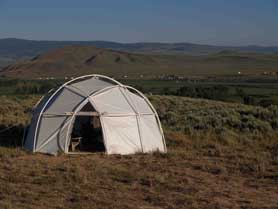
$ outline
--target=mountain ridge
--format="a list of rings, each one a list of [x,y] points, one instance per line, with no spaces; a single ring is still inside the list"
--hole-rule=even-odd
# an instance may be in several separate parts
[[[239,71],[242,74],[260,74],[267,72],[276,73],[278,68],[278,54],[241,53],[232,51],[221,51],[217,53],[208,55],[192,55],[180,54],[176,55],[152,54],[135,53],[110,49],[98,48],[94,46],[66,46],[64,47],[50,50],[30,59],[18,61],[14,64],[9,65],[0,70],[0,76],[23,78],[31,78],[52,77],[56,78],[73,77],[81,75],[95,73],[100,74],[104,74],[116,77],[121,77],[126,76],[136,78],[142,76],[152,78],[165,75],[189,76],[196,75],[237,75]]]
[[[202,44],[197,44],[184,42],[174,43],[148,42],[122,43],[115,42],[109,41],[58,41],[30,40],[15,38],[6,38],[4,39],[0,39],[0,69],[8,65],[17,62],[15,61],[30,59],[34,57],[47,52],[51,50],[61,48],[67,46],[95,46],[99,48],[110,49],[127,52],[133,53],[150,54],[161,54],[184,55],[205,55],[218,53],[222,51],[236,51],[241,52],[264,53],[269,54],[274,53],[278,53],[278,46],[259,46],[255,45],[243,46],[221,46]]]
[[[0,56],[35,56],[38,54],[43,53],[49,50],[66,46],[70,45],[77,46],[95,46],[99,48],[107,48],[124,51],[133,52],[145,53],[176,54],[188,54],[195,55],[215,53],[225,50],[232,50],[242,52],[272,53],[278,53],[278,46],[261,46],[257,45],[237,46],[223,46],[203,44],[199,44],[184,42],[172,43],[150,42],[121,43],[117,42],[107,41],[57,41],[31,40],[12,38],[7,38],[5,39],[0,39]]]

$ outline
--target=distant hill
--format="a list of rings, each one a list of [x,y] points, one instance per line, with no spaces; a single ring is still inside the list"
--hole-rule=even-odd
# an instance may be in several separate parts
[[[29,60],[19,61],[15,64],[10,65],[4,68],[0,71],[0,75],[10,77],[29,78],[50,77],[61,78],[81,75],[93,73],[99,73],[117,77],[121,77],[126,75],[130,77],[138,77],[142,75],[145,77],[152,77],[165,74],[186,75],[236,75],[239,71],[243,74],[259,74],[266,71],[273,72],[278,71],[278,55],[272,54],[241,53],[230,51],[222,51],[216,54],[196,56],[190,55],[166,55],[148,54],[132,53],[108,49],[103,49],[90,46],[68,46],[62,48],[51,50],[48,52],[37,56]]]
[[[187,43],[120,43],[104,41],[38,41],[19,39],[11,38],[6,39],[0,39],[0,67],[6,64],[8,62],[1,62],[1,59],[9,60],[8,64],[16,60],[24,59],[33,57],[51,50],[67,46],[94,46],[100,48],[104,48],[128,52],[137,53],[160,54],[176,54],[199,55],[205,55],[215,53],[226,50],[231,51],[245,52],[264,53],[278,53],[278,46],[274,47],[250,46],[241,46],[237,47],[227,46],[216,46],[206,45]]]

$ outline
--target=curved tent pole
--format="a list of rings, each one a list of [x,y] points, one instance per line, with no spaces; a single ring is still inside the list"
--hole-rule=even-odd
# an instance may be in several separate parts
[[[61,126],[53,133],[52,133],[50,137],[46,138],[48,139],[44,141],[42,145],[40,145],[37,149],[37,151],[39,151],[52,141],[55,136],[55,135],[60,133],[61,129],[63,129],[65,125],[67,125],[69,123],[69,119],[68,122],[66,119]],[[59,144],[58,142],[58,147],[61,147]]]
[[[68,153],[68,149],[69,137],[69,133],[73,131],[69,131],[72,129],[72,125],[73,119],[74,119],[77,112],[81,110],[80,109],[86,105],[89,100],[88,97],[84,99],[75,109],[72,116],[71,117],[69,121],[69,124],[68,125],[66,137],[64,151],[65,149],[65,153]]]
[[[139,137],[142,151],[144,154],[144,149],[142,141],[142,134],[141,125],[140,118],[141,118],[140,114],[137,110],[134,104],[133,103],[132,99],[128,97],[128,94],[127,96],[125,91],[124,93],[122,89],[119,89],[121,93],[124,97],[127,102],[131,107],[135,113],[136,115],[136,119],[138,130]]]
[[[97,74],[91,74],[89,75],[81,76],[71,80],[65,83],[61,86],[52,94],[44,105],[39,114],[39,115],[36,126],[35,131],[34,137],[34,141],[33,152],[37,151],[36,150],[37,139],[38,129],[39,125],[41,121],[42,114],[49,103],[54,97],[57,94],[66,86],[75,81],[86,78],[94,77],[103,78],[111,81],[117,84],[117,85],[124,86],[121,83],[113,79],[106,76],[101,75]]]
[[[127,87],[125,88],[130,89],[138,93],[147,103],[155,114],[159,127],[163,140],[163,141],[165,152],[167,152],[167,150],[165,138],[161,123],[157,112],[151,103],[145,95],[138,90],[130,86],[126,85],[123,87]]]
[[[65,146],[65,153],[68,153],[68,147],[69,139],[70,129],[72,129],[73,121],[73,120],[78,112],[83,108],[87,103],[88,102],[94,103],[92,102],[94,101],[90,100],[91,95],[92,97],[97,95],[101,93],[103,93],[113,88],[115,88],[119,86],[120,85],[116,85],[112,86],[109,86],[96,92],[95,92],[84,99],[75,109],[71,118],[69,122],[69,126],[68,127],[66,139]],[[102,124],[104,123],[101,121],[102,130],[103,134],[104,139],[105,138],[104,128]],[[92,104],[94,108],[95,108],[98,113],[98,110],[96,109],[96,105]],[[105,140],[104,141],[104,143],[106,143]],[[101,117],[100,118],[101,120]]]
[[[33,107],[33,111],[36,107],[37,109],[37,107],[41,101],[45,98],[45,96],[41,96],[40,98]]]
[[[103,140],[105,148],[105,151],[107,155],[108,153],[107,138],[106,131],[105,129],[102,115],[100,115],[99,118],[101,125],[102,128],[101,128]],[[98,112],[99,112],[98,109],[97,109],[95,104],[93,100],[89,97],[89,100],[90,102],[96,110]]]
[[[89,95],[89,97],[83,100],[76,108],[74,112],[72,117],[69,122],[70,122],[67,133],[66,143],[65,144],[65,153],[68,153],[68,146],[70,129],[72,128],[72,123],[75,116],[80,109],[89,101],[92,103],[94,102],[89,98],[95,96],[96,96],[109,90],[113,88],[120,87],[117,85],[115,86],[110,86],[93,93],[94,94]],[[129,86],[121,85],[123,87],[127,89],[131,89],[138,93],[139,95],[140,96],[145,100],[152,110],[156,118],[159,128],[160,132],[162,136],[165,152],[167,152],[167,149],[164,135],[160,120],[156,111],[152,104],[150,102],[141,92],[134,88]],[[100,117],[104,141],[106,147],[106,134],[103,126],[103,122]],[[125,98],[127,96],[121,91]],[[131,100],[133,102],[131,98],[125,99],[127,100]],[[96,107],[96,105],[92,104],[95,109]],[[134,104],[129,104],[133,107],[131,108],[136,108],[132,106]],[[141,141],[141,145],[142,147],[142,143]],[[96,111],[98,111],[97,108]],[[135,110],[134,110],[134,111],[138,112]]]
[[[33,107],[34,110],[39,104],[46,96],[47,95],[44,95],[40,97],[40,98]],[[47,94],[51,93],[54,89],[53,88],[51,89],[47,92]]]
[[[78,111],[77,111],[83,103],[84,101],[88,101],[92,102],[89,97],[92,96],[102,93],[110,89],[111,88],[119,86],[123,87],[127,89],[130,89],[138,93],[147,103],[155,114],[163,140],[165,152],[167,152],[166,144],[164,135],[160,120],[157,113],[155,109],[148,99],[141,92],[134,88],[126,85],[124,85],[117,81],[109,77],[101,75],[96,74],[92,74],[90,75],[80,76],[65,83],[56,90],[48,99],[41,110],[38,118],[35,130],[33,152],[35,152],[37,143],[38,128],[41,122],[42,115],[45,110],[47,106],[54,97],[56,95],[65,87],[75,81],[80,80],[86,78],[92,78],[94,77],[99,78],[103,78],[115,83],[117,85],[107,87],[96,92],[90,95],[79,104],[75,109],[74,116],[70,119],[70,123],[69,127],[71,127],[73,119]],[[69,128],[68,128],[67,136],[65,145],[67,146],[68,142]],[[104,137],[105,139],[105,131],[102,126],[102,128]],[[68,147],[67,150],[64,151],[68,151]],[[95,109],[95,104],[94,107]]]

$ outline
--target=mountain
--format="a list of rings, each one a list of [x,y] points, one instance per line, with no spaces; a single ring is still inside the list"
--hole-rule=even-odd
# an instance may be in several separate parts
[[[1,76],[24,78],[40,78],[49,77],[62,78],[94,73],[104,74],[117,77],[127,76],[135,78],[142,76],[152,78],[161,75],[171,74],[180,75],[237,75],[239,71],[243,74],[260,74],[264,72],[276,72],[278,68],[278,55],[272,54],[242,53],[231,51],[222,51],[216,54],[204,55],[171,55],[151,54],[133,53],[109,49],[98,48],[91,46],[67,46],[59,49],[54,49],[28,60],[21,60],[4,68],[0,72]]]
[[[4,57],[17,58],[32,57],[50,50],[67,46],[94,46],[100,48],[106,48],[123,51],[130,52],[143,53],[176,54],[205,55],[206,54],[217,53],[224,50],[243,52],[270,53],[278,53],[278,46],[269,47],[255,46],[241,46],[237,47],[229,46],[216,46],[206,45],[187,43],[142,43],[121,43],[102,41],[39,41],[19,39],[11,38],[6,39],[0,39],[0,57]]]

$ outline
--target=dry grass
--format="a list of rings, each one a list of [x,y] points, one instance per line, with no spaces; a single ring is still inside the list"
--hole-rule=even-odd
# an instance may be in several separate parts
[[[108,156],[100,154],[81,156],[69,156],[63,155],[56,157],[38,154],[27,153],[19,149],[0,148],[0,208],[7,208],[275,208],[278,204],[278,165],[271,153],[271,148],[263,147],[251,150],[246,147],[231,147],[221,145],[208,141],[200,146],[185,136],[169,131],[167,138],[169,153],[165,155],[156,153],[148,155],[141,154],[130,156]]]
[[[165,126],[173,122],[175,126],[167,128],[166,134],[169,153],[165,154],[156,153],[147,155],[143,154],[128,156],[109,156],[102,154],[98,154],[79,156],[71,156],[61,155],[57,157],[29,153],[19,148],[0,148],[0,208],[278,208],[278,138],[258,138],[235,140],[229,135],[221,136],[219,141],[219,135],[215,135],[217,132],[205,129],[202,134],[188,134],[180,129],[187,117],[186,113],[190,108],[198,114],[197,107],[201,108],[201,112],[207,111],[205,118],[210,116],[214,106],[225,108],[227,112],[234,108],[236,112],[236,104],[216,103],[212,101],[170,98],[165,97],[159,108],[160,114],[164,111],[169,112],[167,108],[177,106],[173,110],[177,112],[183,110],[174,121],[161,115]],[[35,103],[37,98],[30,96],[19,99],[15,97],[1,97],[0,111],[2,124],[25,123],[29,120],[26,113],[30,111],[30,106]],[[256,114],[255,107],[242,106],[243,110]],[[158,100],[162,97],[153,97],[154,104],[159,105]],[[267,121],[262,114],[258,120]],[[244,134],[244,132],[233,130],[238,134]],[[216,115],[222,112],[213,111]],[[223,137],[225,138],[227,143],[223,143]],[[193,128],[194,133],[197,131]]]
[[[35,96],[24,95],[20,96],[0,96],[0,126],[5,127],[3,126],[8,126],[18,124],[24,125],[28,123],[30,119],[31,115],[32,108],[36,103],[39,99],[39,96]]]

